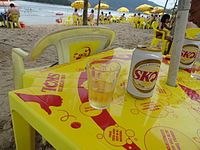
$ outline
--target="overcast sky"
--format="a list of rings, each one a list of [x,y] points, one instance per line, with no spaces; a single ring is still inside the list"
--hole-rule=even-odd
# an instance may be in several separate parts
[[[150,0],[148,1],[152,1],[162,6],[166,5],[165,4],[166,0]],[[168,3],[167,8],[173,8],[174,4],[176,0],[169,0]]]

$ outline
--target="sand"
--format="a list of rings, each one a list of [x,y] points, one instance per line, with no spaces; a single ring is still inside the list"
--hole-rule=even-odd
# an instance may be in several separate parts
[[[9,107],[8,96],[8,92],[14,89],[13,86],[12,63],[11,56],[11,49],[15,47],[19,47],[28,52],[30,52],[35,43],[42,37],[51,32],[63,29],[68,28],[67,26],[59,25],[37,25],[33,26],[28,26],[24,29],[12,29],[0,28],[0,149],[8,149],[10,150],[15,149],[15,145],[12,128]],[[121,47],[129,49],[133,49],[139,44],[147,44],[151,42],[152,36],[152,30],[133,29],[130,24],[111,24],[106,26],[116,31],[116,38],[111,47]],[[26,67],[42,66],[46,64],[52,64],[57,62],[56,51],[52,48],[48,48],[44,53],[37,61],[33,62],[26,62]],[[36,141],[37,149],[41,149],[41,141],[39,136]],[[48,145],[47,147],[44,149],[48,149]]]

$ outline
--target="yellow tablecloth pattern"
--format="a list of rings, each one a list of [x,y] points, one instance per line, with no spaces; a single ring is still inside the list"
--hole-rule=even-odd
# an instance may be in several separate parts
[[[41,122],[37,124],[48,124],[47,129],[56,131],[57,135],[61,137],[70,147],[87,150],[90,149],[109,149],[158,150],[200,150],[200,81],[191,78],[187,70],[180,70],[178,76],[178,87],[170,87],[165,84],[168,70],[168,65],[166,60],[163,61],[153,97],[143,100],[138,100],[134,98],[126,92],[126,88],[132,55],[133,50],[125,50],[118,48],[89,57],[71,64],[65,64],[29,73],[24,76],[25,84],[26,88],[10,92],[9,97],[20,105],[27,108],[27,110],[36,116]],[[95,58],[105,58],[114,59],[121,63],[122,67],[114,96],[114,101],[110,108],[103,110],[96,110],[90,107],[88,102],[87,87],[87,76],[85,71],[85,67],[88,60]],[[57,147],[55,143],[50,143],[55,147]],[[62,149],[67,148],[63,146]]]

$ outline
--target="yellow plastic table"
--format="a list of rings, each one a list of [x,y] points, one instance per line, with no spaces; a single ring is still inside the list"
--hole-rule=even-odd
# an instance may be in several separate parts
[[[34,130],[38,131],[53,147],[59,150],[73,150],[77,149],[88,150],[117,150],[121,149],[134,150],[200,150],[200,81],[194,79],[190,77],[189,70],[179,70],[177,87],[170,87],[165,84],[167,75],[169,61],[164,58],[154,92],[153,97],[143,100],[136,99],[126,92],[126,88],[132,54],[133,50],[125,50],[121,48],[117,49],[106,51],[73,63],[60,65],[27,74],[23,77],[26,82],[23,89],[9,92],[10,106],[17,149],[22,150],[34,149]],[[91,108],[88,102],[87,77],[85,68],[87,61],[94,58],[103,58],[114,59],[120,63],[122,67],[116,88],[113,102],[109,108],[104,110],[98,110]]]

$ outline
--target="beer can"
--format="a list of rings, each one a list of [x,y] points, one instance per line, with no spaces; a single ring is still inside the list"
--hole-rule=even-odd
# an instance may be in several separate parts
[[[199,43],[200,41],[197,41],[193,39],[185,39],[184,42],[181,53],[180,65],[179,66],[180,68],[185,69],[191,68],[194,62],[199,50]]]
[[[131,64],[128,81],[127,89],[128,93],[129,93],[136,98],[141,99],[148,98],[152,96],[153,95],[153,91],[158,77],[158,75],[160,68],[161,63],[162,55],[161,49],[148,47],[142,46],[138,46],[133,52]]]

